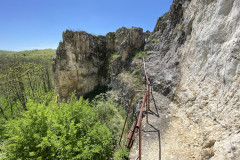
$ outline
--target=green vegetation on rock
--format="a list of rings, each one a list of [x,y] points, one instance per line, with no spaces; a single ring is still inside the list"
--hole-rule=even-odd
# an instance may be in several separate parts
[[[119,58],[120,56],[120,55],[116,53],[112,53],[111,55],[110,53],[110,61],[113,61]]]
[[[156,43],[160,41],[159,39],[154,39],[156,38],[152,39],[152,43]]]
[[[145,51],[139,51],[138,53],[137,51],[134,57],[134,59],[138,59],[147,57],[147,52]]]

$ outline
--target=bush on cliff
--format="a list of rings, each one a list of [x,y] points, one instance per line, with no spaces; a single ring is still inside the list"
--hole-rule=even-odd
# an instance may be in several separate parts
[[[2,147],[3,155],[6,159],[84,159],[107,159],[112,155],[113,147],[112,135],[108,128],[100,122],[98,121],[96,113],[89,103],[89,102],[81,98],[77,101],[73,96],[68,103],[63,103],[59,105],[53,102],[47,106],[44,104],[37,104],[33,102],[28,103],[29,111],[23,112],[21,118],[8,121],[6,125],[6,135],[9,138],[4,142]]]

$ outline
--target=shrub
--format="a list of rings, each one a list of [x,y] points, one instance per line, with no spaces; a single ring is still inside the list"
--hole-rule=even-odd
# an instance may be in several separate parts
[[[141,52],[136,52],[135,57],[134,55],[134,59],[142,59],[144,56],[144,58],[147,57],[147,52],[145,51],[139,51]]]
[[[177,27],[178,30],[181,30],[182,29],[182,25],[179,24]]]
[[[159,39],[154,39],[156,38],[152,39],[152,43],[156,43],[160,41]]]
[[[116,53],[112,53],[110,56],[110,61],[114,61],[120,57],[120,55]]]
[[[112,134],[112,139],[114,140],[114,144],[116,144],[119,140],[121,133],[124,121],[124,117],[120,114],[120,112],[124,112],[122,108],[115,103],[113,101],[106,93],[105,94],[101,94],[97,96],[96,97],[93,101],[93,106],[96,113],[97,119],[101,121],[101,123],[106,125],[111,132]]]
[[[28,102],[28,111],[22,113],[22,117],[17,119],[8,121],[6,125],[6,135],[8,138],[3,144],[2,149],[4,158],[13,160],[20,159],[84,159],[108,159],[112,154],[113,146],[112,135],[107,127],[99,122],[96,114],[89,102],[81,98],[78,101],[72,98],[68,103],[63,103],[59,105],[53,103],[48,106],[44,104],[37,104],[33,102]]]
[[[129,155],[129,150],[125,148],[121,147],[114,153],[114,160],[120,160],[127,159],[127,158]]]

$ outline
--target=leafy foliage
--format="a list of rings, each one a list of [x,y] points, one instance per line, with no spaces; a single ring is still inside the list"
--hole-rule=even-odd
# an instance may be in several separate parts
[[[119,58],[120,56],[120,54],[118,54],[114,52],[115,53],[113,53],[109,55],[110,61],[113,61]]]
[[[152,39],[152,43],[157,43],[161,40],[159,39],[154,39],[156,38]]]
[[[47,104],[49,100],[49,94],[52,94],[53,84],[53,77],[51,67],[52,64],[51,57],[55,51],[53,50],[33,50],[31,51],[24,51],[15,53],[3,54],[0,55],[0,103],[1,101],[0,111],[1,111],[0,115],[6,119],[13,118],[20,115],[18,114],[23,110],[27,110],[26,104],[29,98],[39,103],[46,102]],[[47,98],[47,101],[44,100]],[[22,108],[21,110],[20,105]]]
[[[134,59],[139,59],[147,56],[147,52],[145,51],[138,51],[140,52],[136,52]]]
[[[51,70],[52,63],[52,59],[55,57],[56,51],[57,50],[48,49],[44,49],[46,50],[32,50],[16,52],[12,52],[6,53],[7,52],[1,53],[0,51],[0,73],[5,70],[9,70],[7,69],[17,60],[21,62],[34,63],[43,66],[48,69]]]
[[[108,159],[112,158],[116,144],[120,137],[121,131],[123,124],[125,111],[112,100],[107,93],[96,96],[97,92],[92,93],[91,102],[82,99],[76,100],[74,94],[70,100],[65,103],[57,104],[56,100],[56,96],[53,90],[53,75],[51,67],[53,55],[55,54],[55,50],[33,50],[31,51],[25,51],[0,54],[0,157],[4,159],[56,159]],[[114,157],[121,158],[128,152],[123,150],[118,150]]]
[[[114,160],[120,160],[127,159],[127,158],[129,155],[129,150],[126,148],[120,147],[114,154]]]
[[[113,137],[112,138],[116,144],[120,137],[120,136],[124,121],[124,115],[121,115],[121,112],[125,112],[118,104],[114,103],[112,99],[105,93],[106,94],[101,94],[95,97],[95,98],[92,102],[92,104],[96,113],[97,119],[101,121],[101,123],[107,126],[111,132]]]
[[[81,98],[77,101],[72,97],[69,102],[60,104],[59,106],[53,103],[48,107],[43,104],[37,105],[31,101],[28,105],[29,111],[23,112],[22,117],[14,120],[8,121],[6,125],[6,134],[9,138],[4,143],[2,148],[5,159],[79,159],[106,159],[111,156],[113,148],[112,134],[107,127],[98,121],[98,116],[90,106],[89,102]]]

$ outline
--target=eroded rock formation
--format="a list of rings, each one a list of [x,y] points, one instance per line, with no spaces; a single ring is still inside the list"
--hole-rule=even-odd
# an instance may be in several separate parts
[[[83,95],[93,90],[99,86],[109,84],[116,88],[120,84],[128,84],[126,79],[129,75],[125,76],[126,83],[118,82],[116,76],[122,69],[127,67],[135,51],[140,50],[144,47],[147,52],[146,65],[150,80],[156,97],[167,96],[170,100],[170,106],[163,105],[159,105],[163,122],[165,127],[161,128],[161,155],[162,159],[211,159],[215,160],[236,159],[240,159],[240,42],[240,0],[173,0],[170,11],[159,18],[156,25],[153,33],[148,37],[148,33],[143,33],[142,28],[133,28],[129,29],[122,27],[115,32],[111,32],[104,36],[97,36],[82,32],[65,31],[63,34],[63,42],[60,42],[57,52],[57,56],[53,67],[55,74],[55,86],[60,99],[67,98],[75,90],[78,95]],[[112,52],[117,55],[115,60],[109,64],[109,57]],[[164,98],[160,98],[155,101],[160,103]],[[124,94],[129,89],[124,89]]]
[[[114,53],[120,56],[117,63],[119,66],[113,71],[116,73],[120,72],[119,70],[123,69],[124,65],[126,65],[133,55],[135,51],[143,50],[147,34],[145,34],[141,28],[136,28],[134,27],[129,29],[122,27],[115,32],[111,32],[104,36],[98,36],[87,33],[83,31],[79,31],[75,32],[67,30],[63,33],[63,41],[59,43],[59,46],[56,53],[57,55],[54,61],[53,69],[55,74],[55,87],[60,101],[69,97],[74,90],[78,96],[82,96],[92,91],[100,86],[108,85],[110,80],[109,69],[109,55]]]
[[[240,94],[240,0],[174,0],[169,12],[159,18],[156,26],[145,47],[148,52],[147,66],[154,90],[171,98],[172,102],[165,112],[167,116],[170,120],[167,129],[163,132],[162,147],[162,159],[213,159],[220,160],[240,158],[240,102],[239,98]]]

